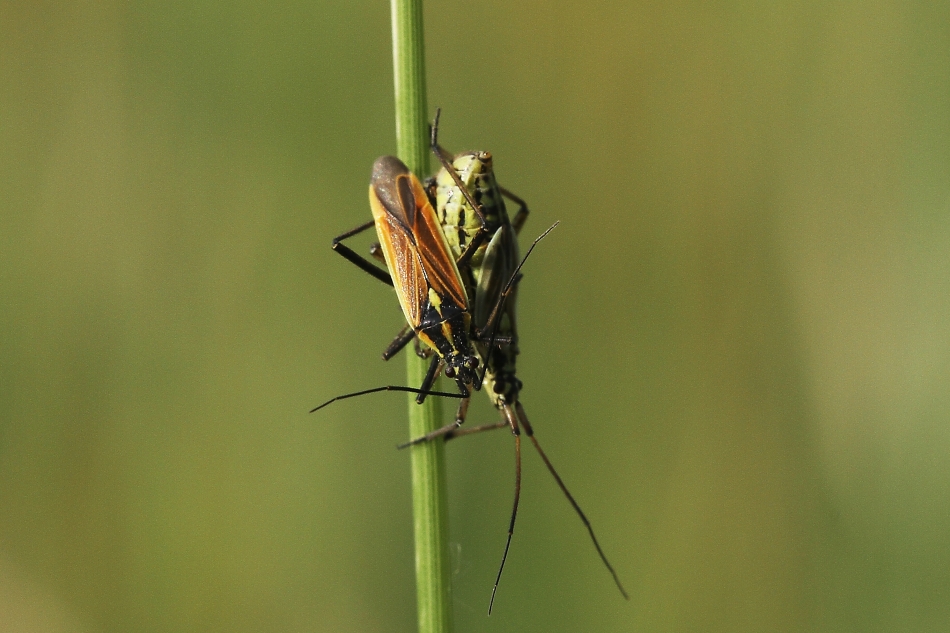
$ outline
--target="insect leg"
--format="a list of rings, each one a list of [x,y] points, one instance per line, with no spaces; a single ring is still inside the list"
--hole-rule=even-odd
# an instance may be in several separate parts
[[[521,483],[521,443],[520,430],[518,424],[518,419],[509,406],[504,406],[503,412],[514,436],[515,442],[515,458],[516,463],[515,476],[515,491],[512,512],[510,520],[507,539],[503,555],[492,591],[490,602],[487,615],[491,615],[492,608],[494,599],[506,561],[512,538],[516,520],[520,497]]]
[[[382,360],[387,361],[394,356],[406,346],[410,341],[414,342],[414,350],[417,356],[426,359],[430,358],[433,352],[431,348],[421,344],[410,325],[406,325],[397,335],[387,348],[382,355]],[[501,340],[505,337],[498,337]]]
[[[442,364],[442,360],[439,356],[435,356],[432,360],[420,388],[422,390],[416,400],[417,404],[421,404],[425,401],[426,391],[430,390],[438,374]]]
[[[383,254],[381,246],[379,242],[374,242],[370,247],[370,255],[375,259],[381,263],[385,263],[385,258]]]
[[[613,567],[609,562],[599,544],[589,521],[554,468],[551,462],[542,449],[534,435],[533,430],[520,402],[516,404],[518,417],[525,428],[526,433],[541,457],[546,466],[584,524],[601,559],[613,577],[614,581],[624,598],[629,600],[629,597]]]
[[[422,343],[420,339],[417,336],[414,342],[414,346],[416,355],[421,358],[429,358],[433,352],[434,353],[432,349]]]
[[[410,446],[433,440],[449,433],[457,429],[464,423],[470,402],[470,398],[463,398],[459,403],[455,421],[449,424],[434,430],[420,437],[418,437],[397,446],[400,449]]]
[[[333,250],[366,272],[383,282],[391,286],[394,286],[391,276],[388,271],[382,269],[370,262],[342,243],[342,241],[367,229],[374,226],[374,221],[370,221],[333,239],[332,246]]]
[[[382,360],[387,361],[405,347],[415,337],[415,333],[412,327],[407,324],[399,333],[382,354]]]
[[[530,213],[526,202],[506,188],[499,186],[499,190],[503,196],[518,204],[519,208],[515,215],[511,221],[512,228],[514,229],[516,235],[520,234],[520,231],[526,221],[529,214]]]
[[[510,424],[505,420],[501,420],[501,421],[464,429],[460,429],[453,431],[451,431],[445,435],[445,442],[459,437],[506,427]]]

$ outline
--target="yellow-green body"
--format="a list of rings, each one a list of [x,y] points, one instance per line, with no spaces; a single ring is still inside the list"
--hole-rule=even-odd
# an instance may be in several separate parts
[[[453,159],[452,164],[462,183],[481,210],[485,220],[485,228],[490,238],[499,227],[509,223],[505,205],[494,176],[491,153],[483,151],[461,153]],[[456,258],[460,257],[466,246],[482,228],[480,220],[463,195],[452,176],[443,167],[435,177],[435,206],[447,240]],[[476,251],[471,260],[473,270],[481,265],[488,243],[487,239]]]
[[[468,266],[459,271],[469,294],[473,320],[477,329],[485,326],[500,296],[519,262],[519,252],[516,233],[509,218],[501,192],[494,177],[492,155],[484,150],[458,154],[452,161],[452,166],[471,198],[479,206],[485,221],[486,239],[477,248]],[[488,363],[483,384],[493,404],[500,409],[516,402],[521,384],[515,375],[518,350],[515,313],[517,293],[516,287],[508,297],[496,325],[495,334],[509,342],[495,346],[489,355],[489,340],[478,341],[475,346],[483,364]],[[443,167],[430,186],[434,193],[436,211],[448,244],[457,260],[482,228],[480,220],[448,171]]]

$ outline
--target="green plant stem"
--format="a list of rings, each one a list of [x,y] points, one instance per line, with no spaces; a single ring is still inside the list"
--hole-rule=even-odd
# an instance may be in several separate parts
[[[418,621],[420,633],[450,633],[452,629],[451,579],[448,542],[446,477],[443,440],[438,440],[411,446],[411,455]],[[422,0],[391,0],[394,65],[397,155],[419,177],[427,176],[429,159],[422,6]],[[431,396],[423,405],[416,405],[414,395],[409,396],[410,437],[418,437],[441,426],[441,409],[439,399]],[[407,385],[421,385],[428,362],[407,350]]]

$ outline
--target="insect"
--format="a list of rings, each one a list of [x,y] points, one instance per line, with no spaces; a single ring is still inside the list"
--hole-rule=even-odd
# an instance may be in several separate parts
[[[481,389],[484,377],[476,372],[481,362],[473,347],[473,342],[488,338],[507,295],[511,290],[516,270],[504,291],[498,295],[498,305],[479,328],[473,324],[467,291],[426,191],[418,180],[398,158],[384,155],[374,163],[369,194],[374,219],[333,239],[333,249],[376,278],[394,287],[408,324],[384,352],[384,358],[391,357],[415,337],[423,343],[432,359],[423,384],[418,388],[391,385],[338,396],[313,409],[318,410],[337,400],[383,391],[406,391],[418,394],[419,402],[428,394],[458,398],[460,402],[455,422],[434,431],[424,438],[431,439],[458,427],[464,422],[471,391]],[[342,244],[344,240],[367,229],[374,225],[380,239],[378,249],[388,268],[386,272]],[[430,389],[442,366],[446,376],[456,382],[459,392],[455,394]],[[459,261],[466,262],[478,244],[473,240]]]
[[[452,158],[437,142],[438,112],[432,128],[431,145],[443,166],[435,179],[437,210],[447,240],[457,255],[473,245],[480,229],[489,233],[487,244],[477,245],[467,267],[460,270],[474,292],[473,317],[477,326],[486,322],[493,307],[497,309],[501,293],[510,292],[498,321],[494,340],[476,342],[476,348],[485,365],[484,384],[490,401],[501,413],[502,421],[473,428],[452,430],[446,435],[446,439],[509,426],[515,438],[516,468],[515,496],[506,545],[491,596],[489,614],[504,567],[513,534],[520,496],[521,474],[520,431],[522,427],[560,488],[586,527],[597,552],[624,597],[630,599],[617,574],[604,553],[587,518],[569,491],[539,443],[519,398],[523,385],[516,375],[516,358],[519,353],[515,314],[516,292],[507,290],[505,283],[517,273],[518,252],[517,237],[527,218],[528,208],[523,200],[497,185],[494,176],[491,155],[487,152],[465,152]],[[519,210],[510,222],[502,196],[519,203]],[[484,224],[478,225],[474,219],[485,218]]]
[[[380,391],[405,391],[417,394],[417,403],[430,394],[461,399],[454,422],[402,444],[400,448],[442,437],[448,438],[509,426],[515,438],[516,474],[514,503],[504,552],[492,592],[489,615],[512,540],[520,497],[521,479],[520,439],[522,426],[565,495],[584,523],[599,554],[625,598],[627,594],[601,548],[588,521],[538,443],[518,397],[522,384],[515,375],[515,360],[518,353],[515,313],[516,294],[521,268],[533,249],[558,223],[537,238],[520,261],[516,237],[529,213],[525,202],[495,183],[491,155],[486,152],[467,152],[452,158],[437,144],[438,112],[432,127],[431,144],[443,167],[425,186],[395,157],[381,157],[374,165],[369,194],[374,220],[334,238],[333,249],[374,277],[394,287],[408,323],[382,354],[388,360],[415,339],[417,353],[433,357],[425,378],[419,388],[390,385],[338,396],[311,410],[321,409],[334,401]],[[488,388],[490,401],[503,414],[500,422],[460,431],[466,417],[471,393],[484,385]],[[370,252],[387,265],[388,273],[356,253],[342,241],[375,225],[379,241]],[[445,375],[456,382],[459,393],[434,391],[431,387],[443,366]],[[520,204],[514,221],[509,220],[502,196]]]

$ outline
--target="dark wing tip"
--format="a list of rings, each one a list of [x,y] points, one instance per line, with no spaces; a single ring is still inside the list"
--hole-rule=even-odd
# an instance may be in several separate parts
[[[398,158],[394,156],[382,156],[375,161],[372,169],[371,184],[376,185],[382,181],[390,181],[394,180],[396,176],[409,172],[407,166]]]
[[[407,233],[411,233],[411,228],[414,224],[416,208],[416,199],[412,183],[417,180],[404,163],[395,156],[382,156],[374,162],[371,185],[378,199],[390,216],[394,218],[401,224]]]

